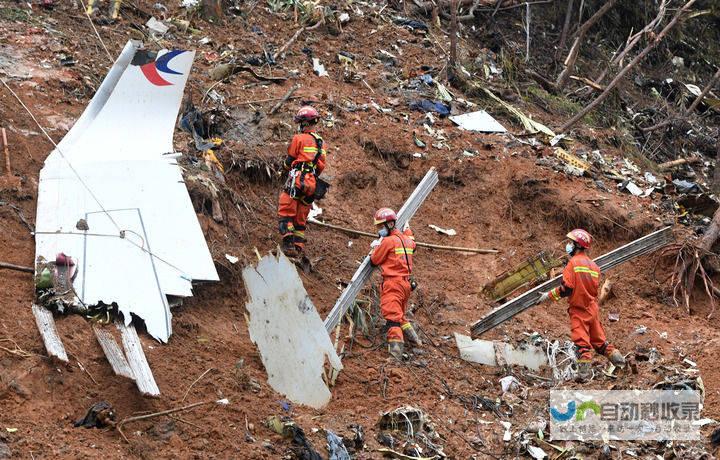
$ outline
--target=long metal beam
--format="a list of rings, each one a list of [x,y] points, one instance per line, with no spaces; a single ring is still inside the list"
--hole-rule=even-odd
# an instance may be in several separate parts
[[[470,326],[472,338],[477,338],[482,334],[537,304],[541,294],[555,287],[560,285],[562,276],[558,276],[501,305]],[[665,227],[599,257],[595,261],[603,272],[639,256],[652,252],[672,241],[673,237],[671,227]]]
[[[353,276],[349,284],[341,294],[336,303],[324,322],[326,328],[329,334],[335,328],[352,304],[365,283],[368,281],[374,268],[370,262],[370,257],[367,255]],[[429,170],[402,207],[398,213],[397,227],[402,228],[414,215],[433,189],[438,184],[438,174],[434,167]]]

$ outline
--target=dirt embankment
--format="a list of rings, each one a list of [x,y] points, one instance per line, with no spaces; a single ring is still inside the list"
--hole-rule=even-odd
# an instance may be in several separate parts
[[[452,335],[494,307],[479,291],[497,274],[545,248],[561,252],[560,241],[570,227],[584,226],[597,236],[595,256],[625,243],[662,223],[653,199],[599,191],[591,178],[572,178],[535,163],[551,153],[499,136],[461,132],[445,119],[437,119],[432,129],[444,131],[444,146],[424,128],[425,115],[409,110],[405,99],[417,96],[399,85],[431,68],[437,70],[446,39],[422,36],[368,14],[354,17],[338,36],[313,31],[296,44],[277,68],[262,67],[258,72],[297,76],[283,85],[261,84],[246,73],[214,88],[226,99],[222,113],[229,142],[218,152],[226,172],[220,200],[225,221],[216,223],[201,189],[191,192],[222,281],[196,287],[194,296],[173,310],[174,334],[166,346],[141,338],[163,396],[154,400],[141,397],[132,383],[113,374],[86,321],[75,316],[58,319],[58,327],[71,358],[68,366],[47,359],[29,307],[33,301],[33,282],[27,274],[0,271],[0,446],[19,458],[284,458],[291,444],[263,425],[270,415],[291,416],[321,453],[326,451],[323,428],[352,437],[351,424],[364,427],[367,447],[356,458],[379,458],[376,423],[380,412],[404,405],[418,406],[431,417],[446,453],[453,458],[510,458],[517,455],[518,443],[505,443],[498,415],[473,407],[473,397],[497,398],[502,394],[497,380],[512,371],[530,390],[526,399],[504,395],[515,409],[509,420],[517,431],[547,412],[548,385],[519,370],[491,368],[460,361]],[[387,360],[379,327],[346,342],[346,353],[331,403],[322,411],[293,406],[287,411],[269,385],[258,352],[247,336],[241,267],[277,246],[275,207],[280,182],[274,171],[292,131],[291,118],[300,101],[291,99],[273,118],[265,115],[274,102],[246,103],[281,96],[297,81],[301,98],[316,100],[327,122],[321,130],[331,153],[326,173],[334,185],[322,205],[327,222],[370,231],[371,213],[380,206],[399,207],[429,167],[437,166],[442,180],[411,224],[419,241],[500,249],[499,255],[476,255],[428,250],[418,250],[415,261],[420,287],[412,297],[413,315],[428,342],[406,365]],[[8,82],[58,141],[85,107],[107,69],[107,59],[80,9],[64,3],[16,21],[0,18],[0,57],[10,52],[15,68],[32,67],[28,74],[12,76]],[[685,356],[698,363],[707,392],[706,417],[720,417],[720,387],[714,352],[717,348],[717,319],[705,320],[708,307],[700,299],[692,315],[676,308],[660,283],[667,267],[648,257],[612,271],[616,295],[603,307],[608,335],[627,354],[640,346],[659,349],[665,365],[680,366]],[[0,200],[18,208],[0,205],[2,261],[25,265],[33,264],[34,242],[18,211],[33,223],[38,173],[51,146],[8,91],[0,90],[0,124],[9,128],[13,167],[23,180],[21,192],[0,192]],[[237,18],[215,26],[193,18],[200,35],[177,30],[161,44],[199,50],[187,90],[199,107],[210,108],[212,101],[199,102],[212,83],[206,72],[225,51],[244,57],[257,54],[270,42],[277,48],[295,32],[295,24],[267,11],[262,3],[248,19]],[[308,250],[317,270],[301,276],[316,307],[324,316],[368,250],[369,240],[310,225]],[[121,418],[138,412],[156,412],[194,401],[229,398],[228,407],[199,408],[179,415],[130,424],[125,428],[129,443],[113,430],[89,430],[71,427],[90,405],[103,399],[111,403]],[[541,305],[493,330],[487,337],[514,341],[533,331],[561,341],[570,335],[563,305]],[[638,362],[638,374],[626,373],[615,379],[599,376],[591,388],[649,388],[668,371],[656,363]],[[117,52],[145,17],[131,7],[124,9],[122,22],[98,28],[112,54]],[[338,51],[353,53],[365,82],[347,83],[336,59]],[[315,77],[302,47],[319,56],[331,72],[330,78]],[[175,146],[191,157],[199,155],[180,131]],[[612,133],[597,138],[606,155],[623,155],[604,140]],[[57,64],[59,53],[72,55],[78,64],[66,68]],[[428,224],[457,229],[455,238],[437,234]],[[394,64],[376,57],[378,48],[397,54]],[[356,108],[374,102],[392,112]],[[376,301],[377,291],[369,286],[362,297]],[[140,1],[139,11],[154,11],[152,2]],[[224,254],[238,255],[242,263],[228,264]],[[607,323],[607,311],[619,314],[620,322]],[[521,128],[502,116],[498,117],[516,132]],[[413,140],[414,135],[429,146],[421,149]],[[21,7],[4,0],[1,9]],[[640,325],[648,326],[645,335],[635,332]]]

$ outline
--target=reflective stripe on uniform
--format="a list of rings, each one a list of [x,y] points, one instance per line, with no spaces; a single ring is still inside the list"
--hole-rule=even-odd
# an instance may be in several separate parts
[[[406,254],[413,255],[414,253],[414,249],[410,248],[395,248],[395,254]]]
[[[586,273],[590,275],[591,277],[595,278],[599,277],[599,273],[597,271],[591,270],[589,267],[577,266],[575,267],[574,268],[574,272],[577,273]]]
[[[318,151],[317,147],[305,147],[304,146],[303,151],[306,152],[314,153]]]
[[[555,288],[550,291],[550,296],[552,299],[552,300],[556,301],[560,300],[561,296],[560,298],[559,288]]]
[[[413,329],[412,324],[408,322],[402,325],[401,328],[403,330]]]

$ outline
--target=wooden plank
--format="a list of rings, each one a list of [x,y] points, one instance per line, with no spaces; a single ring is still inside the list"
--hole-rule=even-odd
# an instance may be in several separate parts
[[[370,262],[370,257],[366,256],[360,266],[356,271],[349,283],[336,302],[333,308],[324,321],[327,332],[330,333],[341,320],[354,301],[356,297],[364,285],[369,279],[374,269]],[[401,229],[411,219],[439,181],[437,172],[433,166],[420,182],[398,213],[398,218],[396,224],[397,228]]]
[[[97,325],[93,325],[93,331],[103,351],[115,374],[135,380],[135,376],[120,347],[111,333],[104,328]]]
[[[57,358],[64,362],[68,362],[68,357],[61,340],[57,332],[52,312],[43,307],[33,304],[32,309],[36,322],[36,324],[41,335],[46,349],[49,355]]]
[[[133,325],[126,326],[122,323],[118,323],[116,327],[121,331],[123,346],[129,365],[135,377],[136,383],[140,391],[144,394],[152,396],[159,396],[160,392],[146,358],[138,335]]]

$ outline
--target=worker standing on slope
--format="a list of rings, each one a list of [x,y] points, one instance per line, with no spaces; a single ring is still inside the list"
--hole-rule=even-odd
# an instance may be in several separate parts
[[[540,303],[550,299],[557,301],[564,297],[568,297],[571,332],[571,338],[575,344],[579,355],[578,366],[578,379],[587,381],[592,375],[591,363],[592,359],[592,350],[607,357],[611,363],[617,366],[625,366],[625,360],[623,356],[613,345],[608,342],[599,318],[599,305],[597,301],[600,273],[600,268],[589,257],[586,252],[591,248],[592,238],[589,233],[581,229],[576,229],[567,234],[570,241],[566,244],[566,250],[570,259],[563,272],[561,285],[541,295]]]
[[[416,246],[412,232],[408,227],[402,232],[396,228],[397,215],[391,208],[381,208],[374,214],[374,223],[380,238],[372,242],[370,256],[372,265],[380,268],[382,277],[380,305],[382,316],[386,321],[388,348],[390,355],[402,361],[404,350],[404,339],[413,344],[421,345],[421,342],[411,323],[405,317],[408,302],[411,292],[415,287],[415,282],[412,278],[413,257]]]
[[[279,199],[279,230],[282,236],[282,249],[285,254],[292,257],[301,255],[304,249],[307,218],[313,202],[322,198],[327,190],[328,184],[317,177],[324,171],[326,163],[326,148],[320,135],[314,131],[320,117],[318,111],[309,105],[300,108],[293,120],[299,124],[299,133],[294,135],[288,149],[288,153],[284,163],[284,168],[287,173],[287,178]]]

